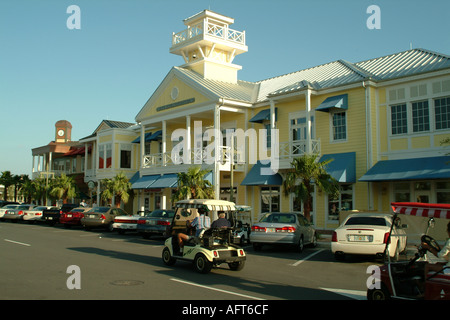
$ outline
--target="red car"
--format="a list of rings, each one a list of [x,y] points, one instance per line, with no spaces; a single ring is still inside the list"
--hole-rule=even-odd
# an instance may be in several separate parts
[[[373,269],[371,280],[367,282],[368,286],[367,296],[368,300],[381,300],[398,299],[421,300],[450,300],[450,276],[448,264],[440,266],[438,271],[425,272],[427,266],[429,262],[424,258],[427,251],[421,244],[417,249],[419,250],[411,260],[395,262],[387,262],[377,270]],[[391,203],[394,213],[394,221],[398,214],[405,214],[414,216],[429,217],[428,227],[425,233],[421,238],[421,242],[433,248],[437,251],[442,250],[436,240],[427,235],[429,228],[434,226],[434,218],[450,219],[450,204],[401,203]]]
[[[84,213],[90,210],[92,208],[86,207],[77,207],[66,213],[62,213],[60,217],[59,222],[65,226],[63,227],[69,228],[72,226],[81,226],[81,218],[85,217],[84,216]]]

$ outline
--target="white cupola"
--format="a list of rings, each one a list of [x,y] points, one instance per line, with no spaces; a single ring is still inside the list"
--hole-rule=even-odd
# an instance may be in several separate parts
[[[180,66],[194,71],[209,79],[218,80],[233,83],[237,83],[237,73],[242,67],[232,63],[234,59],[237,55],[248,51],[245,41],[245,31],[238,31],[228,28],[234,21],[234,19],[208,10],[205,10],[183,21],[188,28],[172,35],[172,45],[170,49],[170,53],[182,56],[185,63]]]

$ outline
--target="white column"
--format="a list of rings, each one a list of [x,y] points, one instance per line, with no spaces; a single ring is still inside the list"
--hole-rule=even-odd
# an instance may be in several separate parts
[[[32,159],[32,173],[36,172],[35,171],[35,157],[33,154]]]
[[[162,123],[162,151],[161,149],[162,155],[162,163],[164,167],[166,164],[166,159],[165,154],[166,152],[166,148],[167,124],[165,120],[163,120]]]
[[[48,166],[48,170],[46,171],[53,172],[52,165],[52,152],[49,152],[49,157]]]
[[[220,171],[219,167],[220,155],[220,144],[221,142],[219,138],[220,136],[220,108],[217,104],[214,110],[214,132],[215,136],[214,141],[214,150],[215,154],[214,169],[213,173],[214,175],[214,181],[215,199],[218,200],[220,196]]]
[[[86,142],[84,145],[85,149],[85,153],[84,166],[85,177],[86,177],[86,173],[88,169],[88,145]]]
[[[306,93],[305,94],[306,116],[307,123],[306,144],[306,153],[309,154],[312,152],[311,135],[311,116],[310,118],[311,104],[310,96],[311,94],[310,89],[307,89]]]
[[[145,147],[145,127],[141,122],[140,140],[140,155],[141,162],[140,167],[142,168],[144,165]]]
[[[190,116],[186,116],[186,135],[184,143],[185,146],[184,151],[183,158],[183,163],[187,164],[185,163],[191,164],[191,118]]]

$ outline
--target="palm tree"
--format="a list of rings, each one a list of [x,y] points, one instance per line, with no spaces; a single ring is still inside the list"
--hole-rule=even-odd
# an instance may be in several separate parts
[[[177,173],[178,187],[172,198],[173,201],[177,201],[185,199],[214,199],[214,188],[210,181],[204,179],[205,175],[211,171],[209,170],[202,170],[200,166],[191,166],[186,173],[183,172]]]
[[[71,176],[67,176],[63,173],[62,175],[51,180],[50,190],[49,194],[53,197],[57,199],[62,199],[63,203],[67,203],[67,199],[76,197],[76,186],[72,177]]]
[[[11,173],[10,171],[4,171],[1,173],[0,180],[0,184],[4,186],[4,198],[3,200],[7,201],[8,193],[8,188],[15,183],[14,177]]]
[[[125,174],[121,172],[111,179],[102,179],[102,183],[105,187],[101,194],[102,199],[110,202],[114,196],[115,202],[115,206],[120,208],[121,201],[127,203],[129,199],[129,193],[128,193],[131,188],[131,184]]]
[[[332,161],[332,159],[322,162],[317,162],[317,155],[304,155],[304,156],[296,158],[291,162],[292,170],[286,174],[286,178],[283,182],[284,193],[287,197],[290,193],[294,193],[298,201],[302,201],[304,205],[304,215],[307,220],[311,221],[310,213],[311,211],[312,197],[311,195],[314,191],[314,186],[317,188],[327,193],[334,193],[338,191],[337,181],[326,172],[325,166]]]

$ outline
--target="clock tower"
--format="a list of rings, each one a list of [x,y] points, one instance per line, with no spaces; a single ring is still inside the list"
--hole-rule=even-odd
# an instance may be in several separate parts
[[[71,132],[72,126],[70,122],[65,120],[61,120],[55,123],[55,142],[60,143],[65,143],[71,141]]]

